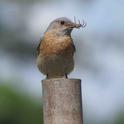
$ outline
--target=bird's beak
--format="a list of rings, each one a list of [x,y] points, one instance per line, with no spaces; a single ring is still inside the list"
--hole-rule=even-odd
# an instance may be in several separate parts
[[[73,28],[71,29],[75,28],[79,28],[83,26],[81,24],[77,24],[72,22],[72,23],[69,24],[69,28]]]
[[[80,28],[80,27],[84,28],[87,24],[83,21],[82,25],[79,20],[77,25],[76,21],[75,23],[73,22],[72,21],[69,25],[69,28],[73,28],[71,29],[76,28]]]

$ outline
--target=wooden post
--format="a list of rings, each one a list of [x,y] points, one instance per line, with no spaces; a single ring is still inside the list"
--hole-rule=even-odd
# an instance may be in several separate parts
[[[71,79],[57,78],[55,79],[47,79],[42,81],[43,93],[43,108],[44,120],[44,124],[83,124],[82,109],[81,91],[81,80],[77,79]]]

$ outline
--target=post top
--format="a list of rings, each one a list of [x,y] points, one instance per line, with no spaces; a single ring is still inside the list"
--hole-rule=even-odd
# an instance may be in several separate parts
[[[77,79],[73,78],[69,79],[67,78],[53,78],[49,79],[45,79],[41,80],[44,82],[45,81],[67,81],[65,82],[70,81],[68,82],[72,81],[81,82],[81,79]]]

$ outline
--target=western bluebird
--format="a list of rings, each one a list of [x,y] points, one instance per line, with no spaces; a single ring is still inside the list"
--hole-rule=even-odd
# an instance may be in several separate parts
[[[60,17],[62,18],[58,18],[51,22],[44,34],[43,38],[41,39],[39,44],[37,48],[37,65],[40,71],[48,77],[46,78],[57,78],[66,77],[67,79],[67,75],[72,71],[74,67],[74,63],[73,56],[75,51],[75,47],[73,43],[73,41],[71,37],[71,33],[73,29],[74,28],[78,28],[83,27],[86,25],[77,24],[65,17]]]

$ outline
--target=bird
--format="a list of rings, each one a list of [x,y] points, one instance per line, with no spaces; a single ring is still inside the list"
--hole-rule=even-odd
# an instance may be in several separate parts
[[[37,47],[37,57],[36,61],[39,71],[45,75],[46,75],[46,79],[57,78],[68,78],[68,74],[74,69],[74,59],[73,57],[76,50],[75,46],[72,39],[71,34],[72,30],[75,28],[85,27],[85,26],[84,22],[83,25],[79,23],[77,24],[66,17],[61,17],[54,20],[50,23],[48,27],[44,33],[43,37],[41,38],[39,43]]]

